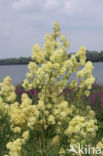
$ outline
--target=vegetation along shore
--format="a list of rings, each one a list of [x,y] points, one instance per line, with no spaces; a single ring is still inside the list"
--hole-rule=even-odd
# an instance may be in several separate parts
[[[31,58],[29,57],[20,57],[18,58],[12,58],[0,59],[0,65],[15,65],[28,64],[31,60]],[[90,51],[88,50],[86,51],[87,59],[86,61],[99,62],[103,62],[103,51],[97,52],[99,51]],[[67,56],[69,57],[74,53],[71,53]]]

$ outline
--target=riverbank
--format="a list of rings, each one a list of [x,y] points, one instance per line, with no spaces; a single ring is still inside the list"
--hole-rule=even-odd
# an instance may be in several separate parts
[[[29,57],[20,57],[18,58],[10,58],[0,59],[0,65],[21,65],[28,64],[31,60],[31,58]],[[88,49],[86,53],[87,57],[87,61],[98,62],[103,62],[103,51],[99,52],[95,51],[89,51]],[[70,57],[72,53],[69,53],[68,55],[68,59]]]

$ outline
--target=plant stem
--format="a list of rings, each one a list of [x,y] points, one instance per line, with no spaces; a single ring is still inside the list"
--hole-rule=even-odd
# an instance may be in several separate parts
[[[44,129],[42,132],[44,133],[41,133],[40,142],[40,150],[41,148],[40,152],[40,156],[45,156],[45,134]]]

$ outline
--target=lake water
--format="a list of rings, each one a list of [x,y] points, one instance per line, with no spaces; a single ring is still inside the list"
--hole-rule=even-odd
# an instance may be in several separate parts
[[[22,80],[24,80],[26,76],[26,74],[28,71],[27,65],[0,65],[0,83],[2,81],[5,76],[10,76],[12,78],[12,82],[13,84],[17,84],[22,82]]]
[[[22,80],[24,80],[26,76],[26,74],[28,71],[27,65],[0,65],[0,82],[2,81],[5,76],[10,76],[12,78],[12,82],[13,84],[17,84],[22,82]],[[94,67],[93,74],[95,77],[97,82],[99,83],[103,83],[103,63],[101,62],[97,63],[93,63]]]

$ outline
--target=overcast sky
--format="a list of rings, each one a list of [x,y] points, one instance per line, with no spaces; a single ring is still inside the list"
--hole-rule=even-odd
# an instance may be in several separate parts
[[[38,42],[41,46],[41,48],[44,41],[44,38],[45,34],[51,32],[52,30],[53,25],[54,21],[58,21],[60,24],[62,33],[65,34],[70,42],[70,47],[69,52],[76,51],[78,50],[80,46],[84,45],[89,50],[95,50],[99,51],[103,50],[103,0],[0,0],[0,58],[17,57],[23,56],[27,57],[31,55],[31,50],[33,45]]]

